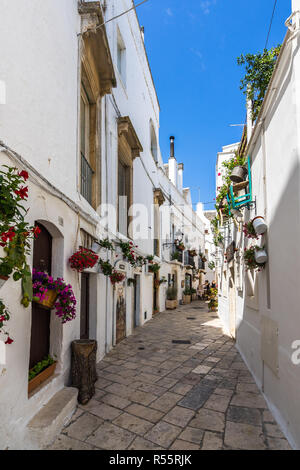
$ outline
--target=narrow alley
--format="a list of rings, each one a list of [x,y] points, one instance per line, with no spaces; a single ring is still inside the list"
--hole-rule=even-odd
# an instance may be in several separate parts
[[[137,328],[134,334],[117,345],[98,365],[98,379],[96,383],[96,396],[85,406],[80,405],[68,426],[64,428],[49,449],[70,450],[124,449],[135,450],[171,450],[272,449],[290,449],[289,445],[276,424],[250,373],[242,360],[231,338],[223,334],[221,323],[216,312],[209,312],[206,303],[197,301],[191,304],[180,306],[177,310],[160,313],[144,326]]]

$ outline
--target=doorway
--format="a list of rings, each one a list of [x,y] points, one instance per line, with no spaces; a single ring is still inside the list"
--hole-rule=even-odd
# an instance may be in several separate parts
[[[232,338],[235,339],[236,337],[236,292],[235,288],[234,275],[231,269],[231,274],[229,282],[229,331]]]
[[[125,287],[125,281],[121,282],[123,283],[118,283],[116,289],[117,300],[116,309],[116,343],[118,343],[123,340],[126,336],[126,310]]]
[[[80,339],[89,339],[89,310],[90,300],[89,296],[90,280],[89,274],[85,273],[81,273],[81,294],[80,317]]]
[[[140,324],[140,277],[139,275],[135,275],[134,280],[135,278],[134,289],[134,320],[133,325],[134,323],[134,328],[138,327]]]
[[[29,368],[31,368],[46,357],[49,353],[50,347],[50,320],[51,310],[41,306],[33,301],[32,306],[31,340],[30,347],[30,355]],[[34,240],[33,249],[33,268],[40,271],[44,271],[51,275],[52,253],[52,237],[45,227],[40,224],[35,224],[40,230],[39,236]]]

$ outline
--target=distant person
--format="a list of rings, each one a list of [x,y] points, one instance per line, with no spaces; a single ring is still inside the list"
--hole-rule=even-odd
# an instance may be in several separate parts
[[[212,289],[216,289],[216,282],[214,281],[212,281],[211,286]]]

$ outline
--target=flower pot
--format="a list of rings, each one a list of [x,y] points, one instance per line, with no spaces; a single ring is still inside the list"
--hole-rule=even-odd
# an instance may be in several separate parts
[[[198,295],[196,294],[192,294],[192,300],[194,301],[198,299]]]
[[[171,309],[172,310],[177,308],[178,304],[177,300],[166,300],[166,308],[167,310]]]
[[[191,295],[183,295],[183,304],[187,304],[191,303]]]
[[[260,249],[255,251],[255,260],[258,264],[262,264],[266,263],[266,262],[268,258],[267,252],[263,249]]]
[[[58,294],[55,290],[48,290],[46,294],[46,298],[44,300],[40,301],[41,300],[36,300],[36,298],[33,300],[41,306],[47,309],[51,309],[54,308],[54,305],[57,298]]]
[[[244,181],[247,173],[247,169],[245,167],[241,166],[236,166],[232,171],[231,175],[230,176],[230,180],[235,183],[239,183]]]
[[[3,286],[9,278],[8,276],[4,276],[0,275],[0,290],[2,286],[3,288]]]
[[[29,381],[28,386],[28,394],[29,394],[38,387],[50,377],[54,374],[57,362],[54,362],[54,363],[45,369],[39,374]]]
[[[261,235],[265,233],[267,229],[267,225],[265,222],[263,217],[259,216],[257,217],[255,217],[252,221],[253,226],[257,235]]]

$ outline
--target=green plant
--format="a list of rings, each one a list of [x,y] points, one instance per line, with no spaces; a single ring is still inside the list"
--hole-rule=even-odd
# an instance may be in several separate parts
[[[99,246],[102,248],[104,248],[111,251],[114,251],[114,247],[112,242],[107,238],[99,241]]]
[[[246,163],[246,156],[242,155],[240,155],[238,151],[235,151],[235,156],[230,159],[229,160],[222,163],[222,165],[226,168],[226,172],[224,176],[223,175],[223,180],[227,186],[231,184],[230,176],[234,168],[238,166],[244,166]]]
[[[169,286],[166,292],[166,293],[167,300],[174,301],[172,300],[177,300],[177,288],[175,287]]]
[[[197,293],[196,289],[192,288],[190,290],[191,294],[196,294]]]
[[[261,271],[265,268],[265,263],[263,264],[257,263],[255,257],[255,252],[262,249],[264,249],[259,246],[255,245],[244,249],[244,260],[245,266],[247,270],[252,270]]]
[[[215,234],[213,241],[214,241],[214,245],[217,246],[221,243],[224,243],[224,239],[223,235],[219,232]]]
[[[99,262],[99,264],[101,268],[102,272],[105,276],[109,276],[112,275],[113,271],[113,267],[111,263],[108,261],[103,261],[100,257]]]
[[[154,264],[149,264],[148,268],[149,270],[149,272],[155,273],[159,273],[158,272],[160,269],[160,265],[157,263],[152,263]]]
[[[267,89],[274,70],[275,65],[281,49],[281,44],[269,50],[265,49],[262,53],[241,55],[237,60],[238,65],[245,66],[245,75],[241,81],[240,89],[244,92],[248,99],[252,101],[252,116],[254,121],[256,119],[260,111],[265,95]]]
[[[46,357],[41,361],[36,364],[33,368],[29,370],[29,378],[28,376],[29,381],[30,381],[44,370],[47,369],[50,365],[54,364],[55,360],[49,355]]]
[[[190,293],[192,293],[190,288],[185,288],[184,292],[183,290],[183,295],[188,296],[192,294]]]
[[[7,337],[5,343],[6,344],[11,344],[13,341],[10,337],[8,332],[7,331],[3,329],[4,325],[10,318],[10,314],[7,308],[1,299],[0,300],[0,333],[6,335]]]
[[[122,282],[125,278],[125,274],[117,271],[115,270],[113,270],[112,274],[109,276],[112,284],[115,285],[117,283]]]
[[[251,220],[243,225],[243,231],[244,235],[248,238],[257,239],[258,241],[259,237],[257,235],[253,225],[253,223]]]
[[[215,262],[213,261],[209,262],[208,265],[209,269],[214,270],[215,268]]]
[[[211,310],[218,307],[218,290],[215,288],[211,288],[209,294],[209,301],[208,306],[210,310]]]
[[[172,261],[173,260],[177,260],[178,261],[180,257],[180,252],[178,251],[174,251],[171,256]]]

